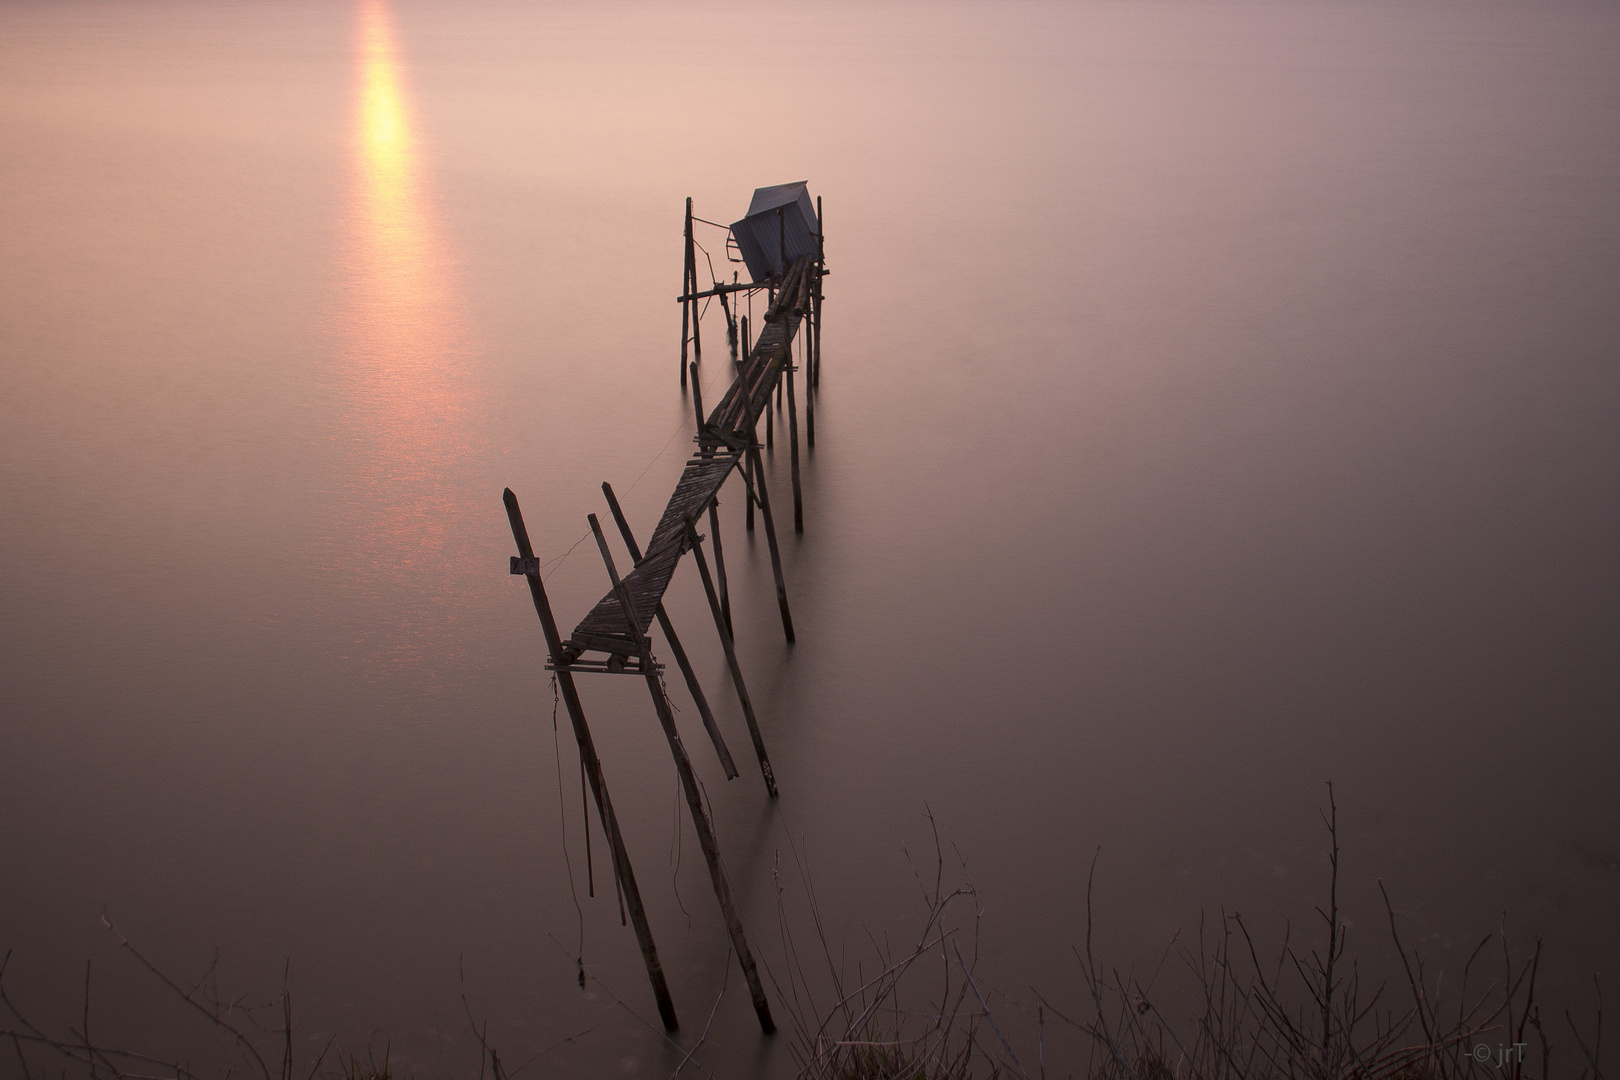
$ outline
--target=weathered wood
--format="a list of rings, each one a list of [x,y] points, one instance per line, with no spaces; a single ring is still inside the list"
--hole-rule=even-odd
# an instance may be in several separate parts
[[[813,449],[815,442],[814,409],[815,395],[812,383],[813,373],[813,359],[806,362],[806,442],[807,450]],[[807,356],[813,357],[813,346],[807,346],[806,351]]]
[[[801,317],[808,312],[810,304],[810,293],[814,272],[814,261],[806,260],[805,268],[800,274],[792,309],[793,315]]]
[[[639,658],[631,657],[634,663],[627,662],[625,656],[612,656],[606,661],[576,659],[570,662],[562,669],[572,674],[611,674],[637,676],[645,675],[647,671],[641,668]],[[546,670],[558,670],[548,659]],[[659,670],[662,666],[654,664],[651,669]]]
[[[656,676],[648,675],[646,681],[655,709],[669,745],[711,877],[712,885],[751,993],[758,1020],[766,1033],[774,1032],[775,1027],[742,925],[733,905],[728,882],[720,862],[717,840],[703,803],[702,796],[662,686]],[[628,593],[617,573],[611,553],[596,515],[590,514],[588,521],[603,557],[610,579],[624,606],[626,619],[634,626],[635,620]]]
[[[725,291],[716,294],[720,302],[726,322],[728,343],[732,359],[735,360],[738,354],[739,341],[737,324],[734,318]]]
[[[661,601],[657,610],[657,619],[698,710],[702,723],[714,746],[728,780],[737,778],[738,772],[689,659],[674,629]],[[604,481],[602,488],[622,537],[634,561],[640,564],[642,554],[610,484]]]
[[[594,634],[576,629],[569,639],[569,643],[580,647],[615,655],[645,659],[636,643],[628,638],[602,634]]]
[[[690,520],[686,523],[688,543],[693,553],[723,648],[731,675],[769,794],[774,798],[779,795],[773,769],[768,758],[755,714],[735,651],[734,641],[722,617],[718,598],[694,526]]]
[[[682,543],[682,523],[686,517],[705,508],[741,460],[737,449],[720,456],[698,457],[689,460],[647,547],[645,557],[627,577],[626,582],[631,592],[640,631],[646,633],[656,616],[656,609],[684,550]],[[596,604],[575,629],[575,636],[588,634],[631,637],[631,629],[626,625],[616,597],[611,593]]]
[[[677,1030],[678,1023],[669,991],[605,780],[572,675],[567,670],[556,670],[555,675],[571,721],[604,832],[608,838],[616,877],[622,889],[662,1021],[668,1030]],[[563,647],[540,574],[525,574],[553,664],[562,667],[564,663]],[[535,557],[515,494],[509,488],[504,491],[503,499],[520,558],[530,559]]]
[[[724,869],[721,865],[717,838],[703,806],[702,795],[679,737],[668,702],[658,681],[649,676],[647,686],[670,746],[719,905],[748,987],[759,1024],[766,1034],[772,1034],[776,1029],[767,998],[739,916],[735,908]]]
[[[761,457],[757,450],[751,447],[748,452],[753,462],[756,490],[767,537],[784,631],[787,642],[792,643],[796,640],[782,571],[779,551]]]
[[[746,530],[752,533],[755,523],[755,507],[750,485],[750,496],[747,502],[746,511]],[[742,328],[744,347],[744,356],[751,358],[752,350],[749,339],[750,326],[748,316],[744,315],[742,321]],[[747,474],[746,468],[744,474],[746,480]]]
[[[719,284],[700,292],[688,293],[684,291],[675,299],[679,302],[704,299],[711,297],[719,297],[738,292],[745,292],[769,289],[768,285],[761,283],[751,283],[742,283]]]
[[[684,227],[682,295],[693,291],[692,199],[688,197],[686,201],[686,210]],[[680,378],[683,389],[686,385],[688,359],[689,321],[693,303],[689,298],[682,301],[682,321],[680,359]]]
[[[709,501],[708,512],[714,544],[715,566],[721,606],[728,632],[734,636],[734,632],[723,553],[717,499]]]
[[[782,319],[786,310],[797,293],[797,287],[810,259],[806,257],[798,260],[775,281],[775,288],[764,319],[768,323],[776,323]]]
[[[818,388],[821,363],[821,334],[822,280],[826,274],[825,259],[825,223],[821,197],[817,196],[817,270],[812,321],[814,350],[812,361],[811,386]]]
[[[800,472],[797,409],[795,397],[795,368],[790,362],[783,376],[787,389],[789,427],[790,431],[790,467],[794,512],[795,533],[803,534],[803,517],[802,494]]]
[[[687,232],[688,260],[690,268],[689,282],[685,291],[692,293],[697,292],[697,272],[695,238],[692,226],[691,197],[687,198]],[[692,300],[692,330],[694,357],[696,362],[701,363],[701,310],[696,300]]]
[[[704,439],[707,417],[703,408],[701,388],[698,377],[697,367],[694,361],[690,366],[697,434],[701,447]]]

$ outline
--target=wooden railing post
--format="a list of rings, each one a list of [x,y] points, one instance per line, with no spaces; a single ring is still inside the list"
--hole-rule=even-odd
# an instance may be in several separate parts
[[[771,1034],[775,1026],[740,919],[735,910],[724,871],[720,863],[717,839],[703,804],[702,796],[657,674],[649,666],[645,678],[655,709],[669,745],[710,874],[713,887],[751,994],[756,1014],[763,1030]],[[611,554],[597,518],[592,513],[588,518],[633,639],[642,647],[644,660],[650,655],[650,645],[643,635],[630,593],[617,574]]]
[[[665,1029],[677,1030],[678,1024],[672,1001],[606,783],[571,672],[567,670],[561,640],[515,494],[509,488],[504,491],[503,500],[519,554],[512,572],[525,572],[562,696],[567,708],[602,825],[609,842],[617,879],[620,884]]]
[[[736,778],[738,772],[692,665],[673,627],[664,605],[660,602],[656,612],[659,623],[698,710],[702,723],[714,746],[728,780]],[[641,552],[610,484],[604,481],[602,488],[614,518],[633,560],[639,563],[642,558]]]

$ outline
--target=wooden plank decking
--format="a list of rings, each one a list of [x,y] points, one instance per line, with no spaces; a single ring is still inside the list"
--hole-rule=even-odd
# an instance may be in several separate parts
[[[639,656],[653,620],[682,555],[690,549],[685,525],[698,519],[739,464],[750,443],[754,425],[766,407],[791,359],[791,344],[808,309],[813,260],[805,256],[790,268],[759,336],[733,382],[698,434],[700,452],[687,462],[642,559],[624,579],[639,626],[632,633],[617,594],[610,590],[579,623],[567,641],[567,651],[576,657],[591,650],[626,656]]]

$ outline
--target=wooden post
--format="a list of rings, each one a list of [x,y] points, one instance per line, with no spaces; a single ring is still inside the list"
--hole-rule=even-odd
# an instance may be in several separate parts
[[[825,270],[825,228],[821,197],[817,196],[817,270],[813,305],[814,349],[812,361],[812,372],[813,386],[819,387],[819,377],[821,365],[821,332],[822,280]]]
[[[700,450],[705,456],[709,456],[708,446],[705,437],[706,416],[704,410],[696,362],[690,365],[697,434]]]
[[[766,424],[767,429],[766,434],[765,446],[770,449],[774,444],[774,411],[771,404],[771,395],[767,394],[765,410]]]
[[[732,358],[736,360],[738,353],[738,341],[737,324],[732,315],[725,292],[718,292],[718,298],[725,316],[727,331],[727,339]]]
[[[804,366],[806,373],[806,437],[807,449],[813,449],[815,442],[814,411],[815,392],[813,388],[814,356],[814,324],[812,316],[808,323],[808,331],[803,349],[806,358]]]
[[[689,270],[689,282],[688,295],[694,295],[698,292],[696,262],[695,238],[693,229],[692,200],[688,196],[687,203],[687,259]],[[694,356],[696,362],[701,363],[701,341],[700,318],[701,309],[698,300],[692,300],[692,315],[691,322]]]
[[[729,668],[769,794],[773,798],[778,797],[778,790],[752,705],[734,648],[734,641],[723,619],[718,598],[693,524],[689,519],[686,524],[687,541],[693,552],[722,644]]]
[[[795,395],[795,367],[792,363],[791,344],[784,378],[787,385],[788,413],[790,437],[790,464],[794,511],[795,533],[803,534],[803,520],[802,497],[799,462],[799,448],[797,414]]]
[[[684,239],[683,280],[681,291],[682,297],[689,297],[692,291],[693,270],[692,223],[692,200],[689,196],[686,200],[686,209],[683,235]],[[688,342],[690,331],[689,322],[692,300],[683,298],[680,361],[680,375],[682,387],[686,387],[688,359]]]
[[[757,494],[766,532],[785,636],[790,644],[796,640],[782,572],[778,547],[761,458],[757,450],[751,445],[748,452],[753,464]]]
[[[724,566],[719,517],[717,512],[718,498],[710,500],[708,511],[713,538],[720,603],[728,633],[734,634],[726,572]]]
[[[757,419],[750,400],[745,400],[743,417],[747,422],[749,441],[745,462],[751,464],[757,485],[756,490],[760,509],[764,520],[786,640],[790,643],[795,642],[795,634],[790,613],[767,491],[765,485],[763,468],[757,440]],[[783,355],[779,353],[770,363],[783,363]],[[766,410],[769,416],[769,398],[767,397]],[[745,481],[748,476],[747,467],[745,463]]]
[[[704,727],[714,746],[728,780],[737,778],[738,772],[687,655],[674,630],[665,608],[660,601],[656,612],[658,621],[695,703]],[[610,484],[604,481],[602,488],[622,537],[634,561],[639,564],[642,558],[639,546],[636,542]]]
[[[602,771],[571,673],[564,659],[560,635],[549,605],[532,547],[515,494],[509,488],[504,491],[503,499],[521,561],[536,569],[526,575],[562,696],[568,711],[604,832],[608,838],[617,879],[621,885],[663,1023],[668,1030],[677,1030],[678,1024],[672,1001]]]
[[[744,364],[742,370],[747,371],[747,360],[751,358],[752,348],[750,340],[750,332],[749,317],[745,314],[742,318],[743,355]],[[746,508],[746,530],[752,532],[754,528],[755,508],[750,487],[750,495]],[[752,440],[752,429],[750,429],[750,437]],[[747,474],[745,470],[745,479]]]
[[[758,1019],[765,1033],[774,1032],[775,1026],[742,925],[733,905],[726,876],[720,864],[718,844],[690,763],[657,675],[648,669],[646,682],[662,727],[666,735],[711,877],[712,884],[752,997]],[[643,658],[650,656],[650,649],[641,631],[629,592],[617,574],[610,551],[596,516],[592,513],[588,518],[632,636],[643,647]]]

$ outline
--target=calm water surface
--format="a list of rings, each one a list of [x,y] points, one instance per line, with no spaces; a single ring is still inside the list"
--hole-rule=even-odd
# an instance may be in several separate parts
[[[930,807],[980,889],[983,977],[1016,1039],[1033,1038],[1031,986],[1078,1007],[1085,870],[1098,846],[1098,950],[1121,965],[1155,963],[1173,933],[1224,905],[1271,932],[1306,923],[1324,888],[1323,781],[1339,793],[1351,940],[1374,970],[1389,962],[1374,879],[1389,884],[1411,938],[1448,971],[1504,919],[1516,945],[1544,934],[1549,1012],[1589,1007],[1589,975],[1620,969],[1620,739],[1620,305],[1620,15],[1612,5],[1157,3],[854,7],[450,4],[429,0],[233,4],[9,0],[0,7],[0,739],[0,934],[12,996],[60,1030],[78,1017],[88,957],[99,1037],[164,1053],[215,1046],[118,951],[100,913],[178,975],[199,978],[218,948],[220,992],[273,998],[289,958],[301,1053],[386,1047],[406,1073],[467,1076],[478,1060],[460,988],[510,1064],[547,1050],[530,1073],[667,1076],[681,1055],[611,999],[654,1016],[633,940],[604,893],[585,895],[577,765],[555,747],[539,629],[510,555],[500,489],[516,489],[543,560],[560,621],[571,625],[606,586],[583,524],[610,479],[639,530],[650,528],[690,447],[690,405],[676,382],[682,198],[713,221],[740,217],[754,186],[807,178],[825,200],[831,268],[816,446],[805,462],[806,531],[783,550],[799,644],[782,644],[764,546],[724,507],[740,651],[784,793],[773,805],[751,771],[727,785],[701,737],[688,733],[743,912],[763,959],[778,963],[777,880],[803,915],[790,837],[809,864],[834,949],[912,940],[922,910],[905,852],[931,860]],[[724,934],[643,688],[599,678],[585,697],[691,1047],[723,982]],[[785,1040],[761,1040],[734,972],[699,1061],[716,1076],[790,1072]],[[690,567],[668,598],[740,762],[748,744]],[[711,403],[729,379],[713,311],[702,380]],[[578,894],[593,985],[577,987]],[[780,506],[788,465],[780,442],[770,464]],[[720,234],[699,235],[728,277]]]

